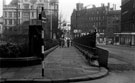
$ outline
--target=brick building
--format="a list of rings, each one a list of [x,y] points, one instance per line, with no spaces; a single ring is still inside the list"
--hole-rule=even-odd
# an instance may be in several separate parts
[[[81,32],[83,34],[88,33],[94,29],[95,26],[101,34],[102,33],[104,32],[106,28],[107,18],[106,16],[108,11],[109,11],[110,7],[109,9],[109,3],[108,6],[105,6],[103,3],[101,7],[96,7],[94,4],[92,8],[87,9],[83,8],[78,8],[82,10],[74,10],[71,17],[71,26],[72,28],[70,29],[75,30],[72,32]]]
[[[121,44],[128,45],[135,45],[135,0],[122,0],[122,4],[121,9],[122,9],[121,14],[121,30],[120,37],[121,35],[120,42]]]
[[[84,35],[89,33],[90,32],[94,31],[95,27],[97,29],[98,35],[97,34],[99,43],[103,43],[106,42],[107,38],[109,39],[110,38],[113,40],[111,41],[115,40],[114,35],[111,34],[118,33],[120,30],[119,31],[120,27],[120,15],[121,11],[120,10],[116,10],[116,5],[113,5],[113,8],[110,8],[110,4],[109,2],[107,6],[106,6],[103,4],[101,4],[101,7],[96,7],[94,4],[92,8],[87,9],[83,7],[81,6],[83,5],[79,5],[81,7],[83,8],[81,8],[77,7],[77,8],[73,10],[73,12],[71,16],[71,29],[74,35],[75,36]],[[111,33],[108,33],[108,31],[111,31]],[[78,6],[78,4],[76,5]]]

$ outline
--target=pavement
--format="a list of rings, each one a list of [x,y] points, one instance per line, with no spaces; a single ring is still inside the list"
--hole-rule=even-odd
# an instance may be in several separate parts
[[[18,81],[20,81],[41,82],[72,82],[85,81],[92,80],[104,77],[108,75],[109,73],[107,69],[100,67],[102,68],[90,66],[84,57],[75,47],[63,48],[58,47],[57,49],[56,49],[47,56],[44,60],[44,65],[37,65],[33,66],[17,68],[1,68],[0,71],[0,76],[1,82],[8,81],[12,81],[12,82],[20,80]],[[42,76],[42,67],[44,66],[44,76]]]

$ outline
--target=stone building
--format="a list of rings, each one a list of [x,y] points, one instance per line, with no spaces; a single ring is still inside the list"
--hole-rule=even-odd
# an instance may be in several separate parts
[[[9,3],[11,4],[5,5],[5,0],[3,0],[3,10],[4,24],[4,28],[12,31],[16,28],[17,30],[21,31],[25,29],[28,29],[28,26],[31,25],[37,24],[41,24],[41,23],[38,18],[39,18],[39,15],[41,12],[42,7],[44,7],[44,12],[47,18],[48,19],[46,24],[44,23],[42,24],[46,26],[43,26],[48,35],[50,34],[49,32],[53,32],[56,33],[55,30],[57,29],[58,25],[58,0],[13,0]],[[50,31],[50,28],[52,28],[52,30]],[[54,24],[55,26],[52,25]],[[48,28],[45,28],[46,27]]]

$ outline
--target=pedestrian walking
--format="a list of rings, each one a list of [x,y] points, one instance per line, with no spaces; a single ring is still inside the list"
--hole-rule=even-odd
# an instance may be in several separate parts
[[[67,46],[68,48],[70,44],[70,40],[68,39],[67,39]]]
[[[60,39],[60,45],[63,49],[64,45],[64,38],[62,36]]]

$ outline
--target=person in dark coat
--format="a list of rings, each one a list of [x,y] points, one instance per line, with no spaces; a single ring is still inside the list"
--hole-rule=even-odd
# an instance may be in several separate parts
[[[68,39],[67,39],[67,46],[68,48],[70,44],[70,40]]]

